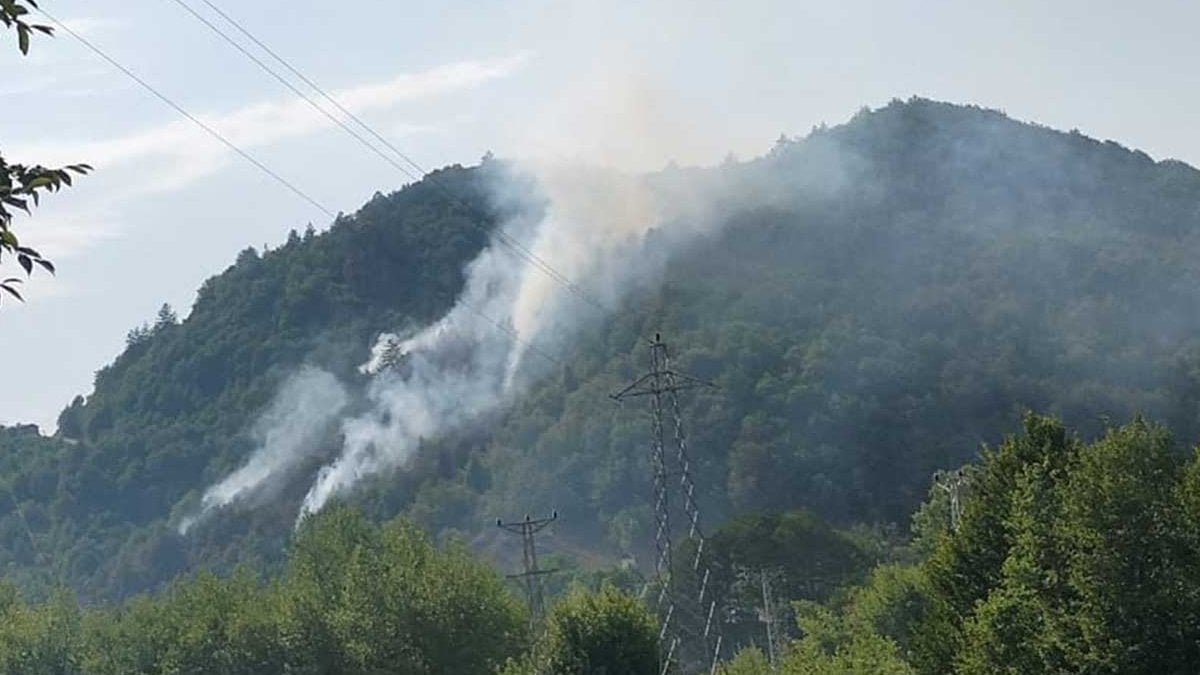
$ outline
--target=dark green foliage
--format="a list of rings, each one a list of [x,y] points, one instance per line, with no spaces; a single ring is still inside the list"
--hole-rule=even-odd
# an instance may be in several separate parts
[[[749,514],[732,519],[712,534],[708,541],[706,562],[711,571],[710,587],[730,615],[724,630],[725,641],[730,645],[761,644],[765,647],[764,630],[759,614],[762,603],[762,585],[765,575],[777,604],[781,629],[790,635],[787,626],[793,622],[787,603],[793,600],[826,601],[839,587],[861,580],[875,561],[863,546],[847,534],[834,529],[809,512],[790,512],[782,514]],[[690,574],[691,550],[682,550],[675,557],[677,576]]]
[[[603,397],[629,380],[646,359],[637,337],[661,330],[668,338],[678,368],[720,385],[688,396],[685,410],[703,507],[712,518],[743,511],[809,508],[836,522],[903,522],[922,498],[931,473],[971,461],[982,442],[996,442],[1030,408],[1052,411],[1087,435],[1102,430],[1101,416],[1130,416],[1139,410],[1168,421],[1184,440],[1198,438],[1200,266],[1181,253],[1200,231],[1200,173],[1176,162],[1157,162],[1119,146],[1012,121],[999,113],[918,100],[893,104],[797,142],[785,141],[766,159],[725,168],[706,178],[743,198],[719,213],[726,227],[674,258],[660,289],[629,304],[622,315],[578,340],[568,374],[548,379],[514,408],[485,454],[490,480],[480,513],[557,508],[584,539],[606,534],[615,548],[649,541],[648,480],[647,422],[636,406],[604,408]]]
[[[772,673],[783,675],[913,675],[917,672],[901,657],[894,642],[869,630],[864,630],[845,619],[815,604],[798,603],[798,625],[803,637],[791,642],[777,657],[776,667],[772,668],[762,650],[756,647],[744,649],[724,667],[726,675],[768,675]]]
[[[33,500],[47,522],[35,529],[48,554],[61,563],[61,574],[89,600],[124,596],[157,586],[198,562],[229,570],[235,562],[275,561],[292,514],[271,513],[271,521],[251,520],[249,530],[206,530],[186,541],[174,533],[168,518],[178,503],[229,471],[252,449],[251,425],[285,376],[306,360],[318,362],[352,382],[369,342],[382,330],[430,320],[449,307],[462,283],[462,265],[483,247],[490,222],[478,222],[428,183],[373,200],[353,216],[340,218],[328,232],[295,240],[262,256],[249,249],[229,270],[205,283],[190,314],[183,322],[165,305],[153,322],[131,332],[125,352],[96,374],[94,394],[75,400],[60,416],[59,436],[52,441],[21,434],[20,451],[3,459],[21,500]],[[447,169],[438,175],[442,184],[474,204],[482,200],[479,170]],[[0,561],[29,566],[28,545],[0,547]],[[0,533],[22,533],[5,498],[0,503]]]
[[[39,4],[34,0],[25,0],[21,2],[14,0],[0,0],[0,22],[5,28],[15,30],[17,35],[18,47],[22,54],[28,54],[32,34],[36,32],[48,35],[53,35],[53,28],[47,25],[29,22],[28,18],[31,14],[30,8],[37,9]]]
[[[636,598],[606,586],[596,593],[577,591],[570,593],[555,606],[547,618],[544,639],[538,651],[541,668],[537,671],[566,675],[653,675],[659,672],[659,662],[656,621]]]
[[[339,506],[303,524],[295,539],[284,576],[266,584],[243,571],[223,579],[207,573],[179,581],[157,597],[138,597],[116,608],[80,610],[73,599],[61,593],[42,605],[27,605],[18,599],[11,584],[0,588],[0,671],[13,674],[170,675],[270,675],[274,674],[405,675],[487,675],[521,652],[525,642],[523,609],[495,573],[459,550],[436,548],[411,525],[397,520],[380,527],[370,526],[358,513]]]
[[[916,567],[880,567],[866,585],[839,598],[833,620],[850,628],[855,639],[884,639],[895,645],[905,661],[921,673],[1190,673],[1200,656],[1200,524],[1190,502],[1193,461],[1185,465],[1164,429],[1138,418],[1126,425],[1108,429],[1100,440],[1086,444],[1072,437],[1056,419],[1029,416],[1023,433],[984,453],[959,528],[942,530],[930,556]]]

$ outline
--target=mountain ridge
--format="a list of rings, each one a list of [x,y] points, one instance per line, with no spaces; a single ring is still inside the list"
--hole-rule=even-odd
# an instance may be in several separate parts
[[[724,226],[672,255],[660,287],[629,299],[616,316],[577,340],[565,363],[510,407],[492,431],[431,440],[404,471],[367,484],[353,499],[378,518],[405,512],[435,532],[462,533],[488,548],[490,516],[556,508],[564,514],[563,550],[594,542],[609,555],[637,555],[648,538],[643,421],[629,412],[596,405],[635,369],[638,335],[664,330],[682,367],[722,386],[686,400],[706,509],[718,519],[740,511],[813,508],[838,522],[902,522],[924,493],[932,470],[959,465],[1018,425],[1023,408],[1053,409],[1090,434],[1102,430],[1094,416],[1154,412],[1188,440],[1200,436],[1200,343],[1197,339],[1200,271],[1185,252],[1200,249],[1200,172],[1184,163],[1011,119],[995,110],[911,98],[793,140],[784,138],[764,158],[720,167],[663,171],[716,184],[739,202],[721,207]],[[283,246],[261,255],[248,248],[228,270],[204,283],[189,314],[180,324],[168,317],[131,336],[125,352],[98,373],[93,393],[64,408],[55,438],[4,428],[5,472],[41,546],[64,563],[49,576],[34,571],[36,556],[14,510],[0,508],[6,571],[32,587],[65,577],[90,600],[130,595],[196,566],[272,565],[291,519],[282,505],[235,513],[185,539],[170,526],[206,486],[235,467],[254,447],[248,429],[289,370],[313,361],[354,383],[366,346],[379,332],[431,322],[450,307],[462,286],[464,264],[481,250],[498,217],[486,207],[488,172],[502,170],[499,162],[442,170],[435,180],[472,207],[457,205],[429,179],[373,200],[323,233],[293,234]]]

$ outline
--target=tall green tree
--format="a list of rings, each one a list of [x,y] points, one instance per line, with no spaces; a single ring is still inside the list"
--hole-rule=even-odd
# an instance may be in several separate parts
[[[524,613],[521,605],[496,572],[454,545],[438,550],[424,533],[407,521],[397,520],[380,528],[370,525],[357,510],[344,506],[334,506],[306,520],[297,535],[281,589],[285,643],[302,672],[372,673],[485,675],[492,672],[526,645]]]
[[[544,635],[532,653],[521,663],[510,663],[505,672],[509,675],[548,673],[560,675],[653,675],[660,672],[656,621],[649,611],[634,597],[605,584],[597,593],[575,589],[554,606],[547,617]]]
[[[1029,417],[1025,433],[986,454],[959,530],[945,533],[923,568],[935,595],[952,610],[948,622],[925,621],[924,630],[952,628],[947,645],[921,655],[922,672],[999,673],[1057,672],[1121,673],[1138,672],[1187,673],[1200,658],[1200,605],[1197,601],[1197,527],[1193,507],[1192,466],[1184,466],[1166,430],[1139,417],[1126,425],[1108,429],[1102,438],[1088,445],[1073,439],[1056,419]]]

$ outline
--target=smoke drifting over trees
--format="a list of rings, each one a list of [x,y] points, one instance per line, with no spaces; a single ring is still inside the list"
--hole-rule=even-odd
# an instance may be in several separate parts
[[[558,509],[563,514],[560,546],[603,556],[641,553],[647,536],[645,422],[640,411],[608,404],[606,397],[640,365],[640,337],[663,331],[681,368],[720,385],[685,401],[705,504],[715,514],[808,507],[834,520],[903,523],[926,492],[932,471],[957,467],[1018,424],[1025,408],[1057,412],[1086,436],[1139,410],[1167,423],[1185,445],[1200,436],[1199,284],[1200,176],[1194,169],[1079,135],[1018,123],[995,111],[914,100],[898,102],[796,140],[784,138],[764,158],[707,169],[671,168],[641,176],[551,167],[519,172],[500,162],[439,172],[438,179],[460,204],[426,181],[375,199],[322,234],[298,236],[271,252],[246,251],[230,269],[206,283],[186,320],[157,327],[97,375],[95,393],[64,410],[57,440],[9,431],[14,491],[32,515],[32,525],[86,595],[101,597],[134,592],[193,565],[274,558],[308,497],[339,494],[379,516],[405,512],[432,530],[481,535],[496,515]],[[322,405],[331,419],[293,453],[272,454],[256,422],[305,365],[325,371],[347,394]],[[215,501],[205,491],[268,457],[296,457],[269,492],[234,503],[180,537],[175,528]],[[491,238],[499,226],[580,285],[599,308],[565,290]],[[359,372],[378,336],[395,333],[405,355],[398,367],[373,377]],[[12,539],[9,563],[32,566],[15,512],[0,519]],[[520,342],[457,303],[461,298],[517,335]]]

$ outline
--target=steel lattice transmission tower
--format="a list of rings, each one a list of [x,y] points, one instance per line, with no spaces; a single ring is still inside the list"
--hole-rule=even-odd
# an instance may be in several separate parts
[[[496,521],[498,527],[509,532],[521,535],[523,545],[523,573],[507,575],[510,578],[518,580],[523,584],[529,611],[529,621],[531,630],[535,630],[542,620],[544,612],[544,598],[541,577],[558,571],[553,569],[540,569],[537,557],[535,535],[557,519],[558,515],[556,511],[548,518],[533,519],[528,515],[521,521],[507,523],[500,519]]]
[[[656,604],[660,625],[659,637],[661,673],[682,672],[717,672],[722,642],[717,605],[709,586],[710,571],[705,561],[705,540],[700,524],[700,510],[697,503],[690,459],[679,402],[679,391],[712,384],[672,371],[667,347],[657,333],[650,346],[651,370],[611,397],[619,401],[641,396],[650,399],[653,425],[651,451],[655,529],[657,596]],[[685,541],[692,556],[685,574],[677,576],[673,561],[674,550]],[[666,420],[669,416],[673,428],[671,448],[667,446]],[[678,534],[673,530],[673,511],[683,519]]]

